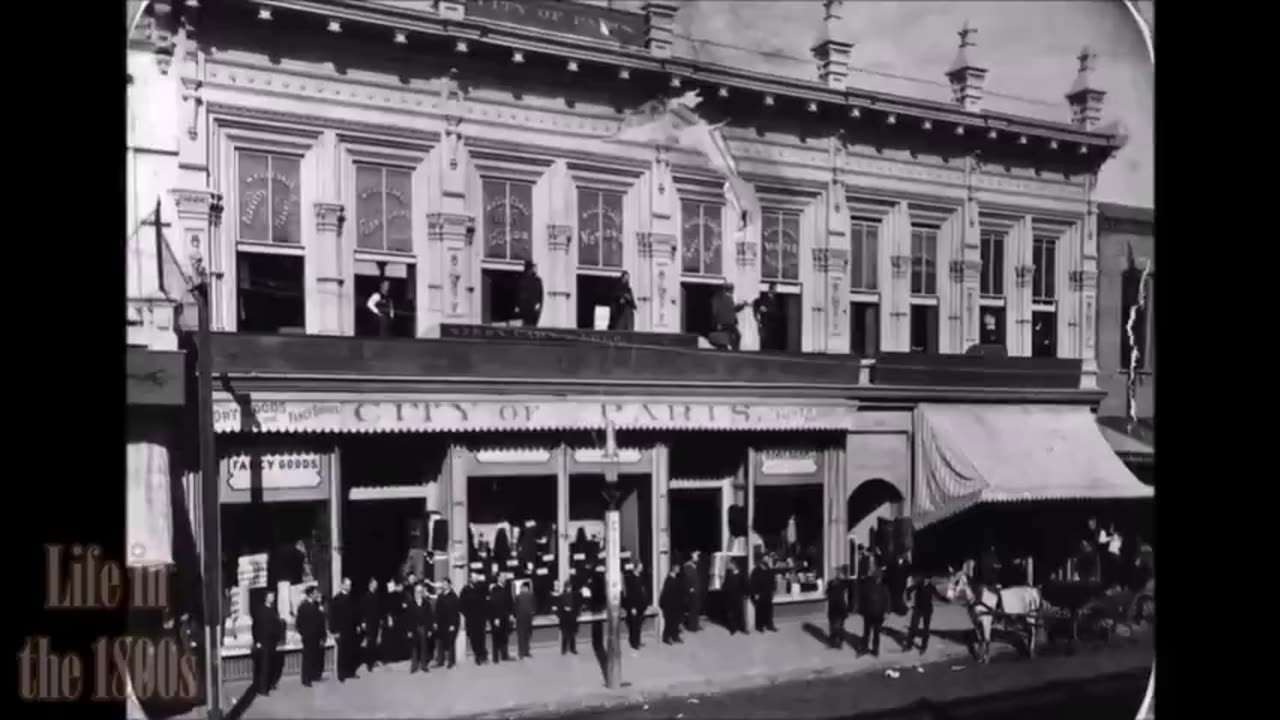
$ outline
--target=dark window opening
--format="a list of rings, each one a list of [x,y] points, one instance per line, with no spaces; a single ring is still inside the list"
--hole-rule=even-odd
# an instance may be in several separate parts
[[[878,286],[878,244],[879,224],[871,222],[854,219],[851,225],[851,286],[858,290],[875,291]]]
[[[877,302],[851,302],[850,312],[851,318],[851,353],[859,357],[869,358],[877,356],[879,349],[879,306]]]
[[[597,307],[603,306],[609,308],[611,320],[612,305],[618,283],[618,278],[614,276],[579,274],[577,278],[577,329],[609,329],[607,324],[600,328],[595,328],[595,316]]]
[[[681,284],[683,317],[682,322],[682,332],[706,337],[713,330],[712,303],[716,293],[720,291],[720,285],[685,282]]]
[[[1033,238],[1033,299],[1041,301],[1053,301],[1056,297],[1056,239],[1052,237],[1038,236]]]
[[[982,307],[980,313],[979,324],[979,342],[984,345],[1004,345],[1006,336],[1005,331],[1005,307]]]
[[[372,263],[357,260],[355,279],[355,331],[357,337],[388,337],[411,338],[416,336],[416,268],[412,265],[396,263]],[[375,293],[379,295],[379,312],[369,309],[369,303]],[[385,335],[379,313],[386,313],[386,330]],[[385,298],[382,286],[384,280],[387,284]]]
[[[939,331],[937,306],[929,305],[913,305],[910,310],[911,348],[911,353],[938,354],[938,341]]]
[[[911,293],[915,295],[933,296],[937,294],[937,252],[938,230],[930,228],[913,228],[911,232],[912,249],[911,254]]]
[[[756,323],[760,350],[772,352],[801,352],[802,316],[802,302],[801,295],[788,293],[775,293],[773,300],[774,306],[769,310],[770,300],[766,291],[762,291],[752,308]]]
[[[518,304],[518,292],[521,272],[514,270],[484,269],[482,273],[481,306],[483,324],[509,324],[519,319]]]
[[[1032,357],[1057,357],[1056,343],[1057,339],[1057,324],[1056,311],[1033,311],[1032,316]]]
[[[239,308],[238,331],[252,333],[305,333],[305,295],[304,260],[303,256],[250,253],[240,252],[237,258],[238,304]]]
[[[985,296],[1000,297],[1004,296],[1004,235],[994,232],[983,232],[980,238],[981,258],[980,293]]]

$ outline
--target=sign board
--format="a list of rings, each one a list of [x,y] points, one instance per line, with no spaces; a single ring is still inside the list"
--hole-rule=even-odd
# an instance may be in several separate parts
[[[340,400],[265,400],[249,403],[247,419],[238,402],[220,398],[214,403],[215,431],[225,433],[246,430],[261,432],[476,432],[602,429],[609,423],[619,430],[720,430],[724,431],[805,430],[853,431],[856,411],[852,402],[832,405],[729,402],[716,402],[561,400],[557,399],[514,401],[422,398],[413,400],[344,399]]]
[[[221,501],[235,503],[261,501],[296,501],[328,499],[329,458],[323,454],[306,452],[290,453],[269,453],[256,452],[232,455],[221,462]]]
[[[603,331],[608,330],[611,318],[611,307],[602,305],[594,305],[593,329]]]
[[[552,3],[545,0],[467,0],[465,7],[465,19],[500,22],[534,29],[561,33],[612,44],[640,47],[644,44],[646,19],[642,14],[577,3]]]
[[[256,554],[240,556],[237,563],[237,584],[242,587],[254,589],[267,587],[268,556],[266,552]]]

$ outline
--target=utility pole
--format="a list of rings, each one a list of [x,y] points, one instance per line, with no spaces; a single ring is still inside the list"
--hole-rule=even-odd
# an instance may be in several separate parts
[[[198,420],[203,536],[204,614],[206,661],[205,680],[207,719],[222,720],[221,673],[222,599],[219,485],[213,424],[213,376],[211,348],[210,289],[209,274],[198,256],[193,259],[193,270],[196,277],[195,293],[198,315],[197,342],[197,368]],[[211,210],[211,220],[219,217],[221,209],[220,197],[215,197]]]
[[[617,467],[618,455],[615,429],[611,421],[606,421],[606,444],[604,458],[606,465],[605,478],[606,482],[605,497],[608,503],[606,522],[607,639],[606,687],[611,690],[620,687],[621,669],[620,615],[622,583],[620,546],[619,475]]]

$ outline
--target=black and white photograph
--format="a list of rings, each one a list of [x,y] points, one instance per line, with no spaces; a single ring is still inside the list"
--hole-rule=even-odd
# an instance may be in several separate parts
[[[1149,0],[687,0],[133,0],[125,3],[126,575],[133,591],[152,583],[164,601],[128,606],[132,656],[117,669],[131,719],[528,718],[1122,719],[1155,718],[1155,489],[1154,4]]]

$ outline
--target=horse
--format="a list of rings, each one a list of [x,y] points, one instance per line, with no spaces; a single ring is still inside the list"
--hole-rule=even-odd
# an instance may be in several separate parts
[[[958,600],[966,606],[974,626],[979,662],[989,663],[992,627],[997,615],[1005,624],[1026,628],[1028,653],[1033,659],[1036,655],[1036,643],[1041,612],[1044,606],[1039,588],[1027,586],[1013,586],[1003,588],[998,592],[984,585],[975,592],[968,577],[963,571],[953,573],[945,594],[949,602]]]

